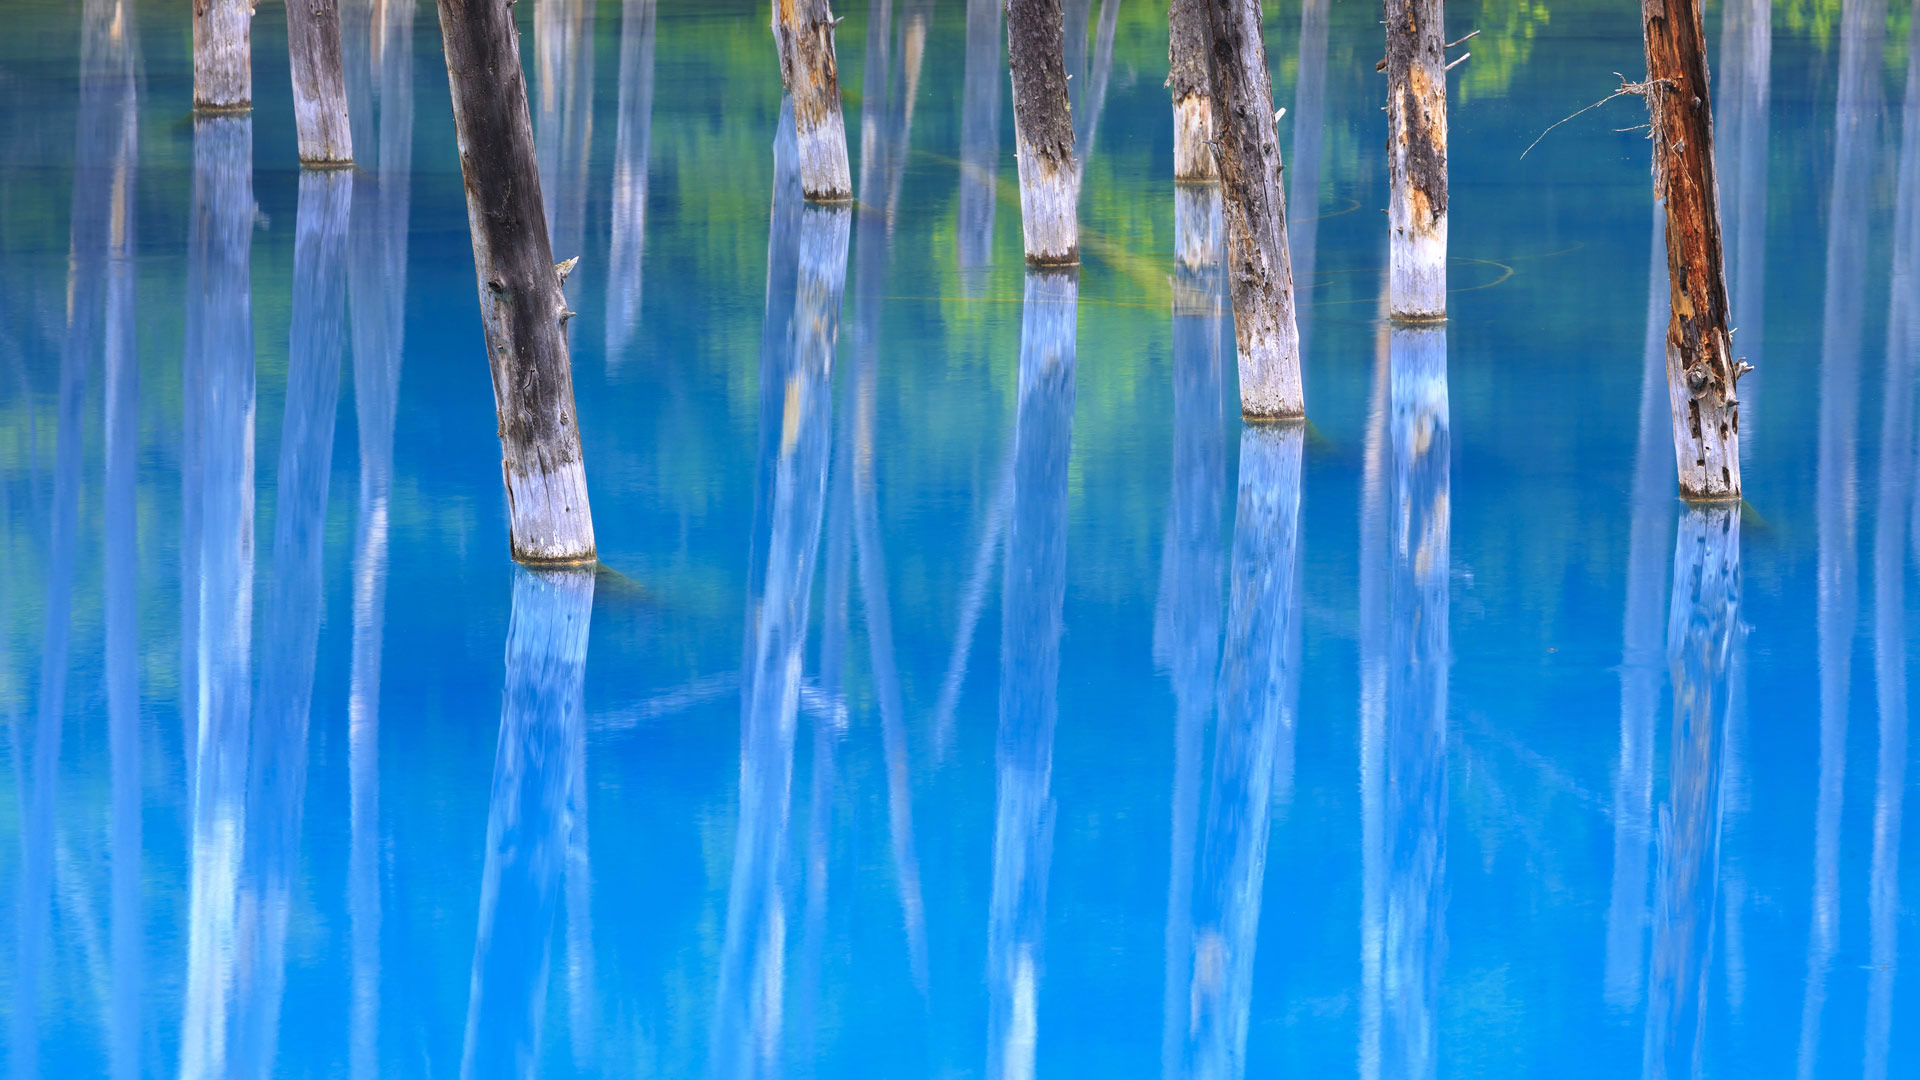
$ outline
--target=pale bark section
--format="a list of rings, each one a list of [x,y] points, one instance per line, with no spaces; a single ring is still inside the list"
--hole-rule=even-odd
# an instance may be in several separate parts
[[[1443,319],[1446,311],[1447,206],[1447,92],[1444,55],[1444,9],[1442,0],[1386,0],[1390,194],[1390,315],[1396,319]]]
[[[1260,0],[1207,0],[1212,37],[1212,80],[1217,161],[1223,184],[1243,416],[1252,419],[1285,419],[1305,416],[1291,269],[1286,234],[1285,199],[1270,80],[1262,37]]]
[[[1700,8],[1695,0],[1643,0],[1643,20],[1648,69],[1647,97],[1651,119],[1655,197],[1665,208],[1671,314],[1667,334],[1667,368],[1679,484],[1683,497],[1694,499],[1737,499],[1741,492],[1737,382],[1742,370],[1730,352],[1727,301],[1713,144],[1710,93]]]
[[[1211,127],[1213,106],[1210,98],[1203,95],[1194,95],[1172,102],[1174,132],[1174,172],[1176,180],[1191,181],[1210,181],[1219,178],[1211,145],[1212,132]]]
[[[253,0],[193,0],[194,104],[196,111],[212,112],[245,110],[251,108],[250,24],[253,13]]]
[[[576,416],[564,322],[571,317],[562,291],[566,269],[554,266],[546,228],[518,41],[508,0],[440,0],[439,9],[474,250],[481,313],[492,371],[515,558],[529,563],[592,561],[595,543]]]
[[[1078,263],[1077,210],[1080,175],[1075,158],[1075,134],[1069,105],[1064,53],[1063,18],[1058,0],[1009,0],[1007,8],[1009,49],[1025,254],[1029,265],[1072,265]]]
[[[851,175],[834,44],[835,19],[826,0],[775,0],[773,27],[782,69],[782,81],[792,95],[802,188],[807,200],[823,202],[847,201],[853,197]]]
[[[287,0],[288,39],[299,157],[303,164],[327,166],[351,164],[354,158],[342,57],[342,32],[337,0]]]

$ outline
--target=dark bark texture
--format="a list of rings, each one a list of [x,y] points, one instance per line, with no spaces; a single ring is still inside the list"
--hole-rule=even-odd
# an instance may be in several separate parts
[[[1741,373],[1729,353],[1728,308],[1712,135],[1710,89],[1700,8],[1696,0],[1643,0],[1643,19],[1648,71],[1646,94],[1651,119],[1655,197],[1665,208],[1670,304],[1666,351],[1681,494],[1690,498],[1737,498],[1740,494],[1737,379]]]
[[[1177,103],[1188,97],[1208,95],[1210,91],[1207,61],[1207,27],[1206,0],[1171,0],[1169,12],[1169,73],[1166,84],[1173,102]]]
[[[300,160],[307,165],[343,165],[353,162],[353,153],[342,54],[342,36],[337,0],[287,0],[288,41]]]
[[[531,562],[591,560],[594,550],[564,323],[569,316],[562,291],[563,275],[552,262],[524,79],[510,0],[438,0],[475,259],[479,296],[495,393],[516,558]]]
[[[1059,0],[1007,0],[1006,8],[1016,124],[1022,140],[1050,167],[1073,169],[1074,132],[1070,110],[1064,56],[1063,16]]]

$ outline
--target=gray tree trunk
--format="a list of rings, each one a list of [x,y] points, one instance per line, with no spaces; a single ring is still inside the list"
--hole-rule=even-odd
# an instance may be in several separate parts
[[[1208,0],[1216,161],[1223,184],[1243,416],[1252,419],[1287,419],[1305,416],[1292,277],[1286,233],[1285,197],[1271,86],[1261,29],[1261,0]]]
[[[853,194],[833,35],[838,22],[832,15],[827,0],[774,0],[773,29],[781,66],[782,82],[792,96],[802,187],[808,201],[831,202],[851,200]]]
[[[1742,370],[1730,352],[1728,307],[1714,155],[1709,82],[1700,7],[1696,0],[1641,0],[1649,86],[1647,97],[1652,127],[1655,199],[1665,207],[1671,314],[1667,334],[1667,366],[1675,449],[1682,497],[1693,499],[1737,499],[1741,492],[1737,382]]]
[[[509,0],[438,0],[474,251],[480,306],[496,399],[514,559],[530,563],[589,562],[596,555],[564,323],[571,315],[562,292],[565,270],[552,262],[524,81]]]
[[[293,95],[300,161],[305,165],[350,165],[354,157],[342,57],[342,33],[337,0],[287,0],[288,34]]]
[[[1064,55],[1063,18],[1059,0],[1008,0],[1006,9],[1025,253],[1032,266],[1078,264],[1077,219],[1079,172],[1075,158],[1074,128],[1069,104]]]
[[[193,0],[194,107],[197,112],[241,111],[251,108],[250,24],[254,9],[254,0]]]
[[[1169,74],[1166,84],[1172,100],[1174,139],[1174,178],[1183,181],[1209,181],[1219,178],[1211,144],[1213,108],[1208,67],[1208,33],[1206,0],[1172,0],[1169,11]]]
[[[1443,319],[1446,312],[1447,205],[1447,96],[1443,0],[1385,0],[1388,91],[1390,202],[1390,316],[1396,319]]]

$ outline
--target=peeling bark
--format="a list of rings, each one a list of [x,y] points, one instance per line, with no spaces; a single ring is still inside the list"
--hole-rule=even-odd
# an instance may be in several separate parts
[[[203,112],[241,111],[251,108],[250,23],[253,13],[253,0],[194,0],[192,26],[194,65],[194,108]]]
[[[1077,214],[1079,179],[1065,65],[1063,19],[1059,0],[1008,0],[1006,8],[1025,252],[1029,265],[1072,265],[1078,263]]]
[[[1219,178],[1211,149],[1213,111],[1207,63],[1207,20],[1205,0],[1172,0],[1169,12],[1169,74],[1166,85],[1170,92],[1174,119],[1174,175],[1176,180],[1207,181]]]
[[[1693,499],[1738,499],[1741,492],[1737,379],[1743,373],[1730,353],[1727,300],[1712,133],[1710,93],[1701,11],[1696,0],[1643,0],[1643,23],[1648,71],[1646,93],[1651,121],[1655,199],[1665,207],[1670,303],[1666,347],[1668,380],[1679,481],[1682,497]]]
[[[1211,70],[1216,161],[1223,187],[1243,417],[1254,419],[1287,419],[1305,416],[1292,278],[1286,234],[1285,195],[1281,182],[1282,165],[1261,26],[1261,0],[1207,0],[1212,57]]]
[[[303,165],[348,165],[354,160],[342,56],[342,35],[337,0],[287,0],[288,40],[299,157]]]
[[[783,84],[792,95],[803,192],[808,200],[823,202],[849,201],[853,195],[833,36],[838,22],[832,15],[827,0],[775,0],[773,30],[779,54]]]
[[[514,558],[529,563],[593,561],[595,547],[564,324],[569,317],[562,290],[566,269],[554,266],[545,221],[530,118],[510,0],[438,0],[474,252],[481,313],[495,393]]]
[[[1444,318],[1446,309],[1447,203],[1447,93],[1444,55],[1444,9],[1442,0],[1385,0],[1388,92],[1390,199],[1390,317],[1415,320]]]

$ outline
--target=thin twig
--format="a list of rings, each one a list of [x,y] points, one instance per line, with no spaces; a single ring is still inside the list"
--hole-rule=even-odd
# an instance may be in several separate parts
[[[1621,79],[1621,85],[1617,90],[1603,98],[1557,121],[1542,132],[1520,155],[1521,160],[1554,129],[1587,112],[1597,108],[1619,97],[1633,95],[1646,97],[1654,86],[1671,84],[1671,80],[1664,79],[1654,80],[1638,83],[1629,82],[1623,74],[1616,72],[1616,76]]]
[[[1443,71],[1449,71],[1456,67],[1470,58],[1472,54],[1468,52],[1446,65]]]
[[[1480,34],[1481,30],[1477,29],[1452,42],[1446,44],[1443,48],[1448,49],[1455,47]]]

